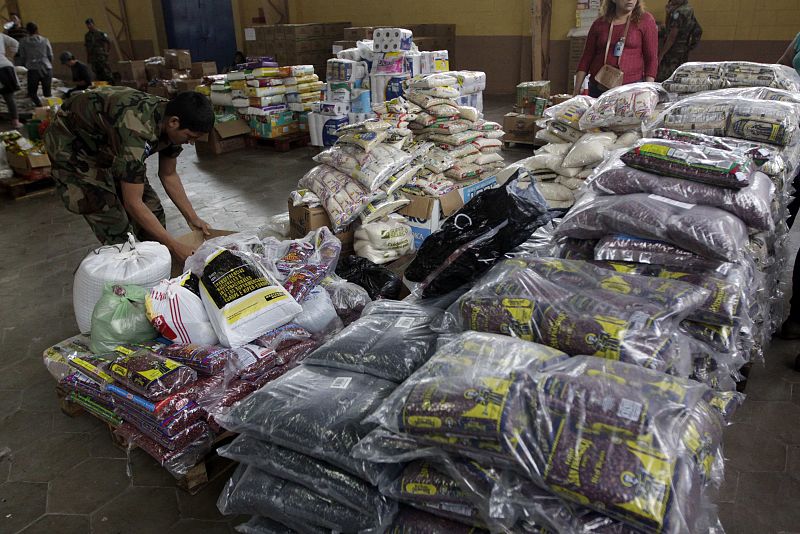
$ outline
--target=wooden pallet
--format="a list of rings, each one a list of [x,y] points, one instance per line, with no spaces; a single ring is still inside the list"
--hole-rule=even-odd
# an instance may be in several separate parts
[[[301,148],[310,145],[310,134],[307,132],[297,132],[274,138],[267,139],[263,138],[255,138],[257,145],[264,146],[272,146],[276,152],[287,152],[294,148]]]
[[[543,146],[542,142],[538,140],[534,141],[519,141],[521,140],[509,141],[503,140],[503,149],[506,150],[516,148],[518,144],[524,147],[536,147]]]
[[[36,180],[30,180],[18,176],[14,176],[10,178],[0,179],[0,189],[4,190],[15,200],[27,199],[47,194],[54,190],[55,186],[53,179],[49,177]]]
[[[229,472],[235,463],[234,461],[220,456],[216,453],[216,448],[229,443],[237,436],[234,432],[226,431],[217,436],[210,451],[203,460],[188,469],[186,473],[176,480],[176,485],[191,495],[195,495],[210,483]],[[87,411],[82,406],[67,399],[66,391],[57,386],[56,391],[59,398],[61,411],[72,418],[84,414],[97,418],[107,425],[112,443],[122,450],[127,451],[139,448],[134,444],[130,443],[124,438],[115,433],[115,426]]]

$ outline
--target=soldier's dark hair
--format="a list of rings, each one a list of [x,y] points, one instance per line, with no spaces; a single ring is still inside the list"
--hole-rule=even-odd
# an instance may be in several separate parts
[[[88,18],[85,20],[85,24],[94,24],[94,22],[93,18]]]
[[[168,117],[176,116],[179,120],[181,129],[188,129],[194,132],[203,133],[207,133],[212,130],[214,123],[214,115],[212,106],[209,98],[199,93],[192,91],[178,93],[175,98],[168,102],[166,107],[165,114]]]
[[[35,35],[38,31],[38,25],[33,22],[28,22],[26,25],[26,31],[31,35]]]

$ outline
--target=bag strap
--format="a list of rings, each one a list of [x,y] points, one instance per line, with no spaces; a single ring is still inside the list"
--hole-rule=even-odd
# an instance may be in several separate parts
[[[610,25],[608,38],[604,56],[604,65],[608,64],[607,61],[607,57],[610,47],[610,43],[612,38],[613,32],[613,20]],[[627,41],[627,36],[632,16],[629,14],[626,24],[625,29],[623,36],[623,40]]]

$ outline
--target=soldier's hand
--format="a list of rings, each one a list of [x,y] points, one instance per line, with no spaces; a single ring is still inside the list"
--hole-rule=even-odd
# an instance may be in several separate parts
[[[199,217],[195,216],[195,217],[191,219],[187,219],[188,224],[192,230],[201,230],[205,236],[210,236],[210,228],[208,224]]]
[[[172,247],[171,251],[180,265],[183,266],[185,263],[186,259],[194,253],[194,249],[190,246],[182,243],[177,243]]]

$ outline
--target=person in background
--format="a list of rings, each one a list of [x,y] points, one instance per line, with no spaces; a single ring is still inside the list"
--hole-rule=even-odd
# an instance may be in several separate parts
[[[246,58],[244,54],[240,51],[236,51],[234,56],[232,65],[226,68],[225,73],[236,70],[238,64],[242,64],[246,62]]]
[[[784,53],[778,61],[779,64],[782,64],[794,68],[800,75],[800,33],[798,33],[796,37],[793,39]]]
[[[694,10],[687,0],[668,0],[666,7],[666,20],[660,46],[658,75],[655,80],[664,82],[677,68],[689,60],[689,54],[698,44],[702,36],[703,31],[694,14]]]
[[[42,105],[38,95],[38,88],[41,83],[43,95],[47,98],[51,97],[53,51],[49,40],[38,33],[38,26],[33,22],[28,22],[26,26],[29,36],[23,39],[19,44],[18,59],[21,65],[27,68],[27,94],[37,108]]]
[[[10,120],[13,128],[21,128],[22,124],[19,120],[17,107],[14,97],[14,93],[20,89],[20,85],[16,75],[16,69],[11,59],[16,55],[19,45],[18,41],[3,33],[0,41],[0,92],[7,106]]]
[[[62,65],[66,65],[70,67],[72,75],[72,80],[75,84],[75,87],[69,90],[66,94],[66,98],[69,98],[73,93],[88,89],[92,84],[92,77],[88,67],[83,63],[77,60],[71,52],[65,51],[60,54],[60,61]]]
[[[28,33],[26,29],[22,24],[22,21],[17,13],[10,13],[10,18],[9,23],[6,24],[5,29],[6,27],[5,33],[19,42],[23,38],[27,37]]]
[[[607,89],[599,85],[594,78],[605,63],[624,72],[623,84],[645,81],[654,82],[658,69],[658,30],[655,20],[651,14],[646,12],[643,0],[603,0],[600,9],[601,16],[593,23],[589,31],[585,47],[577,69],[575,85],[575,95],[579,94],[587,74],[591,76],[589,83],[589,94],[597,98]],[[630,20],[630,25],[626,34],[626,27]]]
[[[92,18],[87,18],[85,22],[88,30],[85,36],[85,44],[88,62],[91,66],[97,80],[105,81],[110,83],[114,81],[111,70],[108,64],[108,59],[110,48],[110,41],[107,34],[97,29]]]
[[[141,240],[155,240],[165,245],[181,264],[194,252],[190,247],[179,242],[167,232],[165,213],[158,195],[149,184],[146,171],[146,158],[158,153],[158,176],[165,190],[192,229],[200,229],[208,236],[208,224],[198,217],[184,189],[176,165],[183,144],[192,143],[213,128],[214,115],[210,100],[197,92],[181,92],[171,101],[127,87],[102,87],[95,90],[81,92],[66,100],[44,135],[44,143],[52,164],[52,174],[58,191],[67,209],[84,217],[100,242],[107,245],[125,243],[129,232]]]

